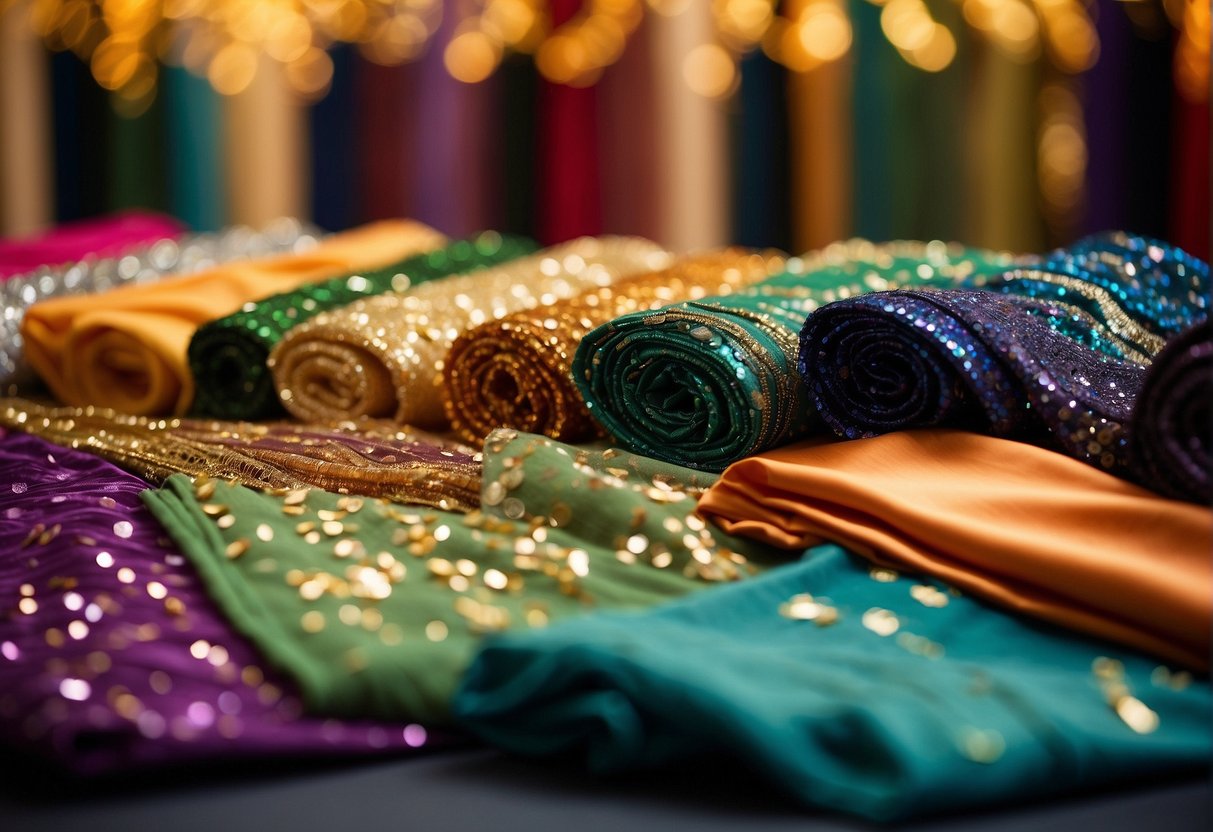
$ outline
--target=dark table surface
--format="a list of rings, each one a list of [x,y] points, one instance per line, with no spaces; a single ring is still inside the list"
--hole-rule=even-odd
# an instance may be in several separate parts
[[[597,832],[628,830],[796,830],[800,832],[853,832],[881,828],[848,818],[815,813],[795,805],[752,778],[713,766],[700,770],[687,768],[605,781],[557,766],[511,759],[492,751],[478,749],[442,752],[416,758],[314,763],[301,762],[245,763],[127,775],[99,781],[76,781],[12,755],[0,756],[0,831],[15,832],[46,830],[213,832],[381,829],[412,830],[507,830]],[[1207,773],[1177,781],[1150,783],[1044,801],[1028,800],[982,812],[929,818],[884,829],[950,832],[1207,832],[1212,828],[1210,779]]]

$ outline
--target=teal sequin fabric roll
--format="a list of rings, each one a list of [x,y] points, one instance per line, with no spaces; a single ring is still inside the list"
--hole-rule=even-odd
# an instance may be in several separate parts
[[[282,413],[267,362],[269,353],[289,329],[325,311],[345,306],[359,299],[392,291],[399,292],[431,280],[490,267],[531,253],[539,247],[527,238],[485,232],[474,238],[457,241],[444,248],[417,255],[375,271],[337,277],[248,304],[238,312],[200,327],[190,342],[188,353],[190,368],[198,383],[193,415],[244,420],[268,418]]]
[[[585,337],[573,361],[573,377],[594,418],[624,446],[636,452],[691,467],[719,472],[736,460],[795,439],[819,427],[811,403],[796,376],[797,334],[809,313],[826,303],[874,291],[913,286],[950,287],[978,273],[998,273],[1013,263],[1010,255],[935,242],[925,243],[901,241],[878,245],[854,239],[790,261],[787,272],[728,296],[678,304],[653,311],[623,316],[595,329]]]

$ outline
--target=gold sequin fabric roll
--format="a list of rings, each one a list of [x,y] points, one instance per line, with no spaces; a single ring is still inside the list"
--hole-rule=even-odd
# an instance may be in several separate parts
[[[595,327],[623,314],[654,309],[673,303],[726,294],[767,277],[781,268],[786,258],[775,252],[759,253],[733,248],[682,258],[667,269],[618,281],[548,307],[525,310],[471,329],[456,339],[446,359],[442,388],[447,414],[459,436],[476,443],[496,427],[510,427],[572,443],[600,434],[572,380],[571,361],[582,338]]]
[[[427,283],[408,292],[376,296],[319,316],[289,331],[271,354],[269,362],[282,403],[295,417],[309,422],[382,417],[425,428],[445,428],[447,424],[440,388],[443,362],[454,340],[467,329],[524,309],[544,307],[637,274],[646,273],[668,266],[672,257],[653,242],[635,237],[587,237],[568,242],[498,268]]]
[[[93,453],[158,485],[175,473],[233,481],[250,487],[269,490],[313,487],[343,494],[382,498],[397,502],[464,511],[478,507],[481,482],[481,456],[476,449],[385,421],[318,425],[153,418],[123,414],[101,407],[54,407],[19,398],[0,399],[0,427],[34,434],[52,443]]]

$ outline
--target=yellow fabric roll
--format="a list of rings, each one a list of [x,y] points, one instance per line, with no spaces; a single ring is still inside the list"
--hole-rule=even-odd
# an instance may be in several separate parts
[[[469,330],[456,340],[445,362],[443,392],[447,414],[456,432],[470,442],[480,441],[495,427],[511,427],[530,433],[541,433],[566,442],[578,441],[600,433],[571,378],[571,361],[579,343],[591,329],[624,314],[658,308],[676,302],[726,294],[769,276],[786,261],[776,253],[757,254],[743,249],[728,249],[681,259],[665,270],[619,281],[611,286],[597,288],[549,307],[523,311]]]
[[[952,430],[899,432],[869,439],[824,444],[800,443],[734,463],[700,501],[698,509],[728,532],[799,551],[832,540],[884,566],[929,574],[973,595],[1047,621],[1121,643],[1200,669],[1208,668],[1213,617],[1213,510],[1161,497],[1065,455],[1009,440]]]
[[[420,223],[400,220],[379,222],[328,238],[304,253],[224,264],[204,272],[149,284],[128,286],[100,294],[56,298],[31,306],[21,323],[28,360],[60,401],[79,406],[97,405],[136,415],[183,414],[194,396],[194,381],[188,369],[187,347],[199,324],[236,312],[244,303],[298,287],[303,284],[362,269],[374,268],[444,244],[444,236]]]
[[[439,388],[444,360],[454,340],[466,329],[523,309],[545,306],[638,273],[649,272],[668,265],[671,257],[654,243],[637,237],[580,238],[496,268],[424,284],[410,291],[369,298],[319,316],[289,331],[271,354],[269,362],[283,405],[304,422],[386,416],[422,428],[446,427],[447,421]]]

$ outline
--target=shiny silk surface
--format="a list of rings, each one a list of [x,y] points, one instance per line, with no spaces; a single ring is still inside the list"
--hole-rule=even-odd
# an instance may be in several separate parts
[[[0,239],[0,279],[34,270],[41,266],[75,262],[90,256],[100,258],[116,256],[133,249],[149,245],[159,240],[177,237],[183,230],[181,224],[171,217],[145,212],[130,212],[60,225],[34,237],[15,239]]]
[[[1121,476],[1128,475],[1126,425],[1144,380],[1146,358],[1135,354],[1081,309],[1043,299],[957,290],[881,292],[832,304],[808,318],[802,331],[799,370],[822,418],[840,437],[855,438],[915,427],[946,426],[962,427],[1046,446]]]
[[[1162,776],[1207,769],[1210,752],[1208,683],[1109,644],[1007,614],[932,582],[875,570],[837,547],[824,546],[750,581],[698,594],[639,615],[596,614],[531,633],[511,633],[486,641],[453,701],[458,722],[484,739],[515,753],[582,762],[595,772],[684,777],[700,766],[744,766],[805,805],[831,809],[882,821],[1023,801],[1115,784],[1138,785],[1143,774]]]
[[[1213,617],[1213,513],[1207,508],[1166,499],[1061,454],[989,436],[950,430],[897,432],[876,438],[816,445],[805,443],[771,451],[733,465],[700,501],[699,510],[727,531],[798,551],[825,541],[835,542],[886,566],[927,573],[1002,606],[1202,670],[1208,668]]]
[[[1137,479],[1151,488],[1170,497],[1209,505],[1213,500],[1213,454],[1211,450],[1213,422],[1213,327],[1207,319],[1174,338],[1152,364],[1130,422],[1129,445],[1130,459]]]
[[[821,427],[808,396],[796,379],[796,335],[810,312],[837,299],[899,286],[952,285],[976,273],[999,271],[1011,263],[1010,256],[943,244],[900,242],[878,245],[859,240],[835,244],[789,263],[787,272],[721,298],[712,298],[626,315],[599,327],[586,336],[573,359],[573,376],[593,417],[625,447],[639,453],[718,472],[737,459],[789,441]]]
[[[608,449],[593,453],[530,435],[501,431],[487,437],[482,510],[466,514],[409,508],[314,490],[300,490],[277,496],[213,482],[199,488],[184,477],[173,477],[143,498],[198,569],[228,619],[301,687],[309,712],[437,722],[447,720],[450,696],[484,633],[537,627],[596,608],[640,608],[723,582],[743,579],[780,556],[775,549],[710,530],[694,512],[696,497],[714,477]]]
[[[424,428],[443,428],[448,425],[440,389],[443,362],[455,339],[469,328],[517,311],[548,305],[635,274],[654,271],[669,264],[670,256],[651,241],[632,237],[587,237],[568,242],[498,267],[421,286],[409,292],[382,294],[318,316],[288,332],[271,354],[270,365],[281,400],[291,414],[304,421],[386,417]]]
[[[266,418],[282,412],[267,364],[271,349],[279,342],[287,330],[323,312],[389,291],[403,291],[434,279],[489,267],[532,253],[538,246],[527,239],[486,233],[373,270],[367,270],[303,286],[298,289],[246,304],[240,311],[200,327],[190,341],[188,356],[198,389],[192,412],[197,415],[248,420]]]
[[[243,226],[235,226],[216,233],[190,235],[175,239],[163,239],[119,257],[96,259],[90,258],[62,265],[43,267],[4,280],[0,285],[0,385],[30,383],[36,375],[25,359],[24,339],[20,330],[25,313],[33,305],[49,298],[103,292],[120,286],[158,281],[168,275],[194,272],[236,259],[246,259],[299,250],[312,246],[318,234],[317,230],[292,219],[282,218],[257,231]]]
[[[444,362],[443,387],[447,414],[454,428],[466,441],[479,441],[496,427],[510,427],[572,443],[599,433],[572,380],[571,361],[579,343],[592,328],[624,314],[661,307],[674,302],[723,295],[767,277],[782,266],[785,258],[771,252],[760,254],[737,248],[685,257],[660,272],[629,278],[552,305],[513,314],[467,331],[456,340]]]
[[[367,754],[428,744],[431,740],[421,726],[344,723],[305,717],[291,682],[263,666],[261,656],[228,625],[208,598],[193,569],[163,535],[164,531],[139,500],[147,484],[92,456],[23,434],[0,436],[0,741],[32,751],[84,775],[195,760],[274,755]]]
[[[158,485],[174,473],[231,480],[258,489],[314,488],[456,510],[470,510],[479,504],[481,469],[479,450],[385,422],[336,425],[308,425],[136,417],[96,408],[51,407],[26,400],[0,398],[0,426],[32,433],[57,444],[90,451]]]
[[[139,415],[182,414],[194,399],[194,382],[187,363],[187,348],[194,331],[205,322],[233,313],[248,301],[356,269],[371,268],[441,245],[445,238],[428,227],[407,221],[384,221],[326,238],[307,252],[228,264],[200,273],[146,285],[124,287],[93,296],[50,299],[30,308],[21,324],[29,361],[59,400],[72,405],[99,405]]]

